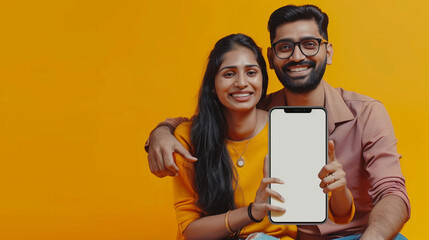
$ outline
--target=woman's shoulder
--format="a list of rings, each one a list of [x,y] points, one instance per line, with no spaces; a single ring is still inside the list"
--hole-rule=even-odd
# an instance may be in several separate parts
[[[178,141],[182,144],[184,148],[190,152],[192,155],[193,153],[193,149],[191,141],[190,133],[192,125],[192,121],[187,121],[182,123],[175,129],[174,134],[174,135]],[[188,161],[179,154],[174,154],[175,156],[176,164],[178,164],[188,168],[192,168],[193,167],[193,163]]]
[[[189,151],[192,147],[190,134],[192,125],[192,121],[187,121],[182,123],[175,129],[174,134],[174,135],[179,142]]]
[[[190,130],[192,125],[192,121],[188,120],[190,121],[186,121],[182,123],[178,126],[177,127],[174,132],[175,137],[177,135],[190,135]]]

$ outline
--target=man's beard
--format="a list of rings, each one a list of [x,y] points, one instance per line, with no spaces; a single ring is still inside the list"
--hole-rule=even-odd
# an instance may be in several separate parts
[[[290,62],[282,67],[281,70],[275,69],[276,74],[283,86],[287,89],[293,93],[306,93],[311,91],[315,89],[319,84],[324,74],[326,67],[327,60],[325,57],[325,62],[321,63],[319,67],[315,69],[316,63],[312,61]],[[293,66],[299,66],[302,65],[308,65],[313,68],[308,77],[308,81],[301,83],[296,80],[304,79],[302,77],[290,77],[287,73],[287,68]]]

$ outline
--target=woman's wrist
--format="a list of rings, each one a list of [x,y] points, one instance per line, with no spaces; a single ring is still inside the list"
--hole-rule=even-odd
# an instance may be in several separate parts
[[[231,210],[230,210],[226,213],[225,218],[225,226],[227,230],[230,234],[234,233],[229,224],[229,215],[231,212]]]
[[[256,223],[260,223],[263,219],[263,218],[259,220],[254,217],[252,213],[252,209],[253,203],[254,202],[250,203],[247,209],[249,219],[253,222]]]
[[[232,232],[238,232],[242,228],[247,225],[253,222],[249,219],[247,211],[247,207],[243,207],[236,209],[232,210],[228,216],[228,223],[230,227]]]

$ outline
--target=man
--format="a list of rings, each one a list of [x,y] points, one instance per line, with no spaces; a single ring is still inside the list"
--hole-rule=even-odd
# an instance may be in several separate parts
[[[391,122],[386,110],[380,102],[371,98],[339,88],[335,89],[322,79],[327,65],[332,63],[333,47],[328,41],[328,16],[314,5],[298,6],[288,5],[273,12],[269,20],[268,26],[272,46],[268,50],[269,68],[274,69],[279,80],[285,88],[269,95],[259,107],[266,110],[279,105],[300,106],[324,106],[328,113],[328,128],[329,138],[335,141],[335,156],[346,172],[347,184],[354,197],[356,209],[355,217],[349,224],[337,225],[328,220],[325,224],[308,226],[298,226],[300,239],[330,239],[349,236],[343,239],[355,239],[360,236],[360,239],[406,239],[398,233],[410,215],[410,205],[405,186],[405,180],[401,172],[399,161],[400,157],[396,148],[396,140]],[[148,156],[151,171],[159,177],[177,175],[177,170],[172,155],[175,151],[191,161],[197,161],[172,137],[171,132],[183,119],[171,119],[162,123],[151,133]]]

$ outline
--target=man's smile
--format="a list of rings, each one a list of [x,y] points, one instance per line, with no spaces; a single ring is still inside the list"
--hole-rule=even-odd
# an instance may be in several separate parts
[[[309,75],[316,64],[314,61],[302,61],[300,62],[290,62],[283,66],[282,69],[285,74],[292,78],[301,78],[305,77]]]
[[[310,66],[296,66],[288,68],[288,71],[291,72],[300,72],[306,70],[310,68]]]
[[[288,76],[292,78],[291,80],[295,79],[296,78],[303,78],[309,75],[311,72],[313,68],[309,65],[299,65],[297,66],[293,66],[286,68],[286,72],[285,72]]]

